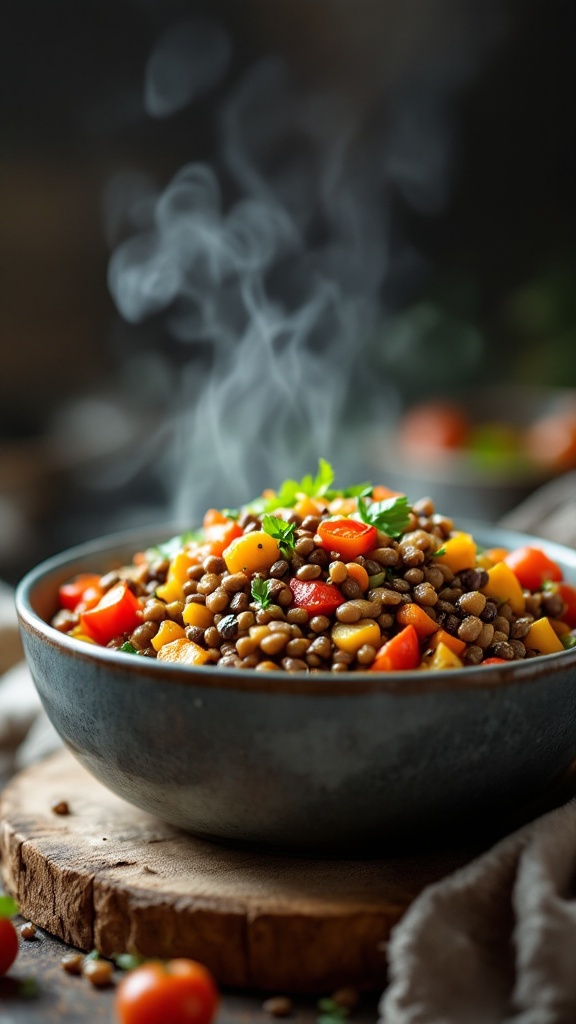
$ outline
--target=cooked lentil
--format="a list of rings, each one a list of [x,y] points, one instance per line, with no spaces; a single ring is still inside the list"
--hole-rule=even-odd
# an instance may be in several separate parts
[[[213,537],[206,519],[203,532],[136,554],[132,564],[105,573],[99,580],[100,595],[127,586],[140,606],[133,625],[103,642],[90,631],[90,614],[100,607],[59,607],[51,621],[58,631],[140,656],[176,661],[180,650],[192,651],[194,663],[263,671],[308,672],[408,668],[436,669],[480,664],[486,659],[519,660],[550,652],[523,644],[535,623],[546,616],[558,640],[554,650],[576,643],[572,628],[563,618],[567,607],[559,590],[544,584],[535,592],[518,587],[521,598],[492,585],[492,568],[502,563],[479,551],[470,536],[455,530],[453,520],[436,512],[432,498],[424,497],[409,507],[405,496],[378,497],[376,489],[351,498],[345,491],[319,496],[295,495],[292,504],[273,503],[274,494],[235,515],[211,511],[210,523],[217,522],[226,541]],[[412,613],[421,615],[417,664],[395,665],[382,660],[386,646],[410,626]],[[339,532],[347,529],[353,541],[342,544]],[[459,545],[467,554],[463,560],[452,553]],[[356,549],[354,537],[370,538]],[[68,813],[61,801],[53,813]],[[324,530],[335,529],[326,541]],[[390,513],[390,527],[382,518]]]

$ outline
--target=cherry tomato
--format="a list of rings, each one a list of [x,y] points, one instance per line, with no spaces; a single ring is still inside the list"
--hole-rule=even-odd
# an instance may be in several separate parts
[[[347,561],[352,561],[357,557],[364,554],[375,547],[377,542],[377,532],[374,526],[348,518],[332,520],[325,520],[319,523],[318,534],[321,539],[322,547],[326,550],[336,552]]]
[[[81,574],[61,585],[58,590],[60,606],[73,612],[77,607],[84,599],[87,590],[98,592],[98,600],[102,595],[102,591],[99,587],[100,576],[92,573]]]
[[[175,959],[164,963],[151,961],[131,971],[123,978],[118,987],[115,1001],[116,1013],[121,1024],[210,1024],[216,1011],[218,1003],[218,993],[212,974],[201,964],[191,959]]]
[[[535,591],[539,590],[546,581],[562,581],[562,569],[540,549],[534,547],[526,546],[511,551],[503,560],[514,573],[523,588]]]
[[[0,976],[4,975],[16,959],[19,949],[19,942],[16,930],[11,920],[6,917],[0,917]]]

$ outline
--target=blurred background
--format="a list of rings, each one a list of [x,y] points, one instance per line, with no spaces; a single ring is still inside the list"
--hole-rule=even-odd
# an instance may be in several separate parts
[[[234,505],[266,486],[314,470],[320,454],[334,463],[340,484],[368,479],[405,487],[414,499],[430,492],[446,510],[492,520],[538,484],[576,464],[575,118],[575,12],[570,0],[251,0],[113,0],[3,0],[0,31],[0,578],[13,583],[36,561],[73,543],[134,524],[195,521],[208,504]]]

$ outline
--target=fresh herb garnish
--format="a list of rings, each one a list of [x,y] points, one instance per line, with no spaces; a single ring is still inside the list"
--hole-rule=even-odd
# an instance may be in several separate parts
[[[139,654],[138,650],[134,647],[130,641],[127,641],[121,645],[119,649],[122,652],[130,654]]]
[[[289,479],[285,480],[276,494],[265,503],[265,511],[272,511],[276,508],[287,507],[293,507],[301,497],[320,498],[325,497],[334,479],[334,472],[331,465],[325,460],[320,457],[318,472],[314,478],[311,474],[305,475],[300,481]]]
[[[376,502],[368,503],[362,496],[358,497],[358,507],[362,521],[375,527],[393,538],[400,536],[405,530],[409,523],[411,510],[406,496],[401,495],[396,497],[389,498]]]
[[[446,547],[444,546],[434,551],[436,552],[432,552],[432,557],[438,557],[444,555],[446,552]]]
[[[271,587],[272,581],[263,579],[259,577],[255,577],[251,583],[251,594],[255,602],[259,604],[262,610],[266,610],[271,603],[270,589]]]
[[[220,510],[222,515],[229,519],[236,520],[239,518],[240,513],[238,509],[229,508],[225,508]]]
[[[120,970],[125,971],[130,971],[143,964],[145,961],[144,957],[137,955],[126,953],[116,954],[112,955],[111,959]]]
[[[147,550],[146,554],[150,561],[155,557],[170,560],[189,543],[196,542],[201,543],[204,539],[203,532],[190,530],[173,537],[166,541],[152,547]]]
[[[295,550],[295,535],[296,527],[294,523],[289,523],[279,517],[268,514],[263,516],[262,525],[263,530],[277,541],[280,552],[284,558],[290,558]]]

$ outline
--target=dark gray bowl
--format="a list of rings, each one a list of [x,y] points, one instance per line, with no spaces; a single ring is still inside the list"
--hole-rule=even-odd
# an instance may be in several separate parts
[[[133,552],[161,539],[156,532],[125,534],[78,547],[39,565],[22,580],[17,591],[17,606],[28,663],[47,714],[72,754],[101,782],[129,802],[195,834],[215,840],[296,850],[369,851],[414,835],[455,827],[479,815],[516,814],[554,787],[576,757],[576,649],[509,665],[440,672],[317,674],[311,676],[211,668],[184,668],[91,646],[62,635],[45,622],[55,611],[57,586],[78,571],[106,571],[129,560]],[[535,539],[498,529],[474,526],[475,537],[486,546],[515,546]],[[552,543],[539,542],[564,568],[566,578],[576,582],[576,552]]]

